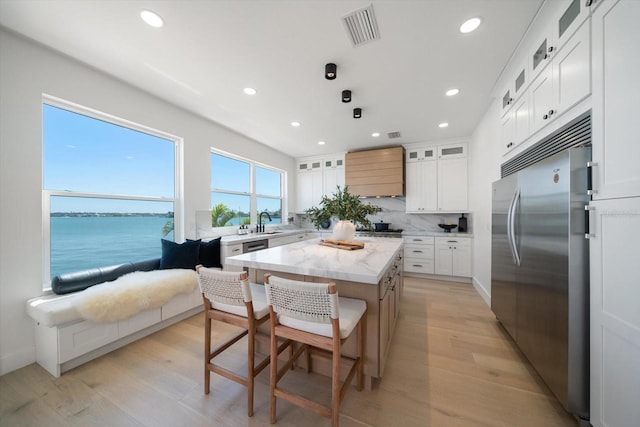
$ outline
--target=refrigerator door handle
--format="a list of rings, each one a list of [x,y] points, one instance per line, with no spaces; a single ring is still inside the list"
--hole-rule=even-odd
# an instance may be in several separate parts
[[[508,218],[508,224],[507,229],[508,239],[513,259],[515,265],[520,266],[520,257],[518,253],[517,245],[515,235],[515,219],[517,206],[519,202],[520,198],[520,189],[518,188],[515,192],[509,207]]]

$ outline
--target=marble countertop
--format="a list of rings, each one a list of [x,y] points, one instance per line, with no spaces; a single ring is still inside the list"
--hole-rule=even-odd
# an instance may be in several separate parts
[[[473,234],[466,232],[461,233],[457,232],[432,231],[409,230],[404,230],[402,234],[404,236],[422,236],[445,237],[466,237],[473,238]]]
[[[403,239],[394,238],[361,237],[356,240],[366,243],[364,249],[349,251],[319,245],[321,239],[313,239],[226,258],[227,264],[271,271],[321,277],[372,284],[377,284],[394,261],[395,256],[403,246]]]
[[[275,230],[275,232],[271,232],[269,231],[261,233],[239,234],[235,234],[222,236],[221,241],[221,245],[228,245],[239,244],[252,241],[280,237],[288,236],[308,232],[314,230],[298,229],[285,229],[283,230]]]

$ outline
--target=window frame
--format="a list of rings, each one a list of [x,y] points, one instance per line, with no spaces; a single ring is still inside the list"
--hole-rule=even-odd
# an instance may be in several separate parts
[[[44,169],[45,165],[44,152],[44,132],[42,132],[42,164],[41,173],[42,181],[41,185],[42,191],[42,258],[43,290],[50,291],[51,257],[51,197],[57,196],[87,198],[146,201],[172,202],[174,207],[173,213],[174,229],[174,241],[179,242],[184,241],[185,236],[184,217],[184,173],[183,162],[184,142],[183,138],[137,123],[47,94],[43,94],[41,101],[41,124],[44,123],[44,106],[48,105],[82,115],[111,124],[171,141],[174,145],[174,198],[130,195],[97,193],[55,190],[48,190],[44,188]]]
[[[263,198],[277,200],[281,201],[281,225],[286,225],[286,220],[288,217],[286,185],[287,179],[287,171],[273,166],[246,158],[212,147],[209,154],[214,154],[249,164],[250,168],[250,192],[243,192],[227,190],[212,187],[212,182],[209,183],[209,211],[212,207],[212,202],[211,195],[215,192],[227,194],[249,196],[250,198],[250,223],[256,225],[258,220],[257,203],[257,198]],[[255,169],[257,166],[280,174],[280,197],[260,194],[256,194],[256,174]],[[230,232],[235,230],[238,226],[234,225],[233,226],[215,227],[215,231]],[[208,165],[211,169],[211,157]],[[209,176],[212,177],[212,171],[210,170]]]

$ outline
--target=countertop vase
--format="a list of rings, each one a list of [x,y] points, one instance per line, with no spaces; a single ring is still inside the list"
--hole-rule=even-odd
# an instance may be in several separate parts
[[[333,238],[340,240],[353,240],[355,236],[355,225],[350,221],[345,220],[341,220],[336,223],[333,229]]]

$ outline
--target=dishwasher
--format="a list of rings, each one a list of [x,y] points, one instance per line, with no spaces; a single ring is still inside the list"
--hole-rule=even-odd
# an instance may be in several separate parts
[[[242,248],[243,246],[243,253],[246,253],[258,251],[263,249],[267,249],[269,245],[269,240],[267,239],[260,239],[262,240],[257,240],[243,243]]]

